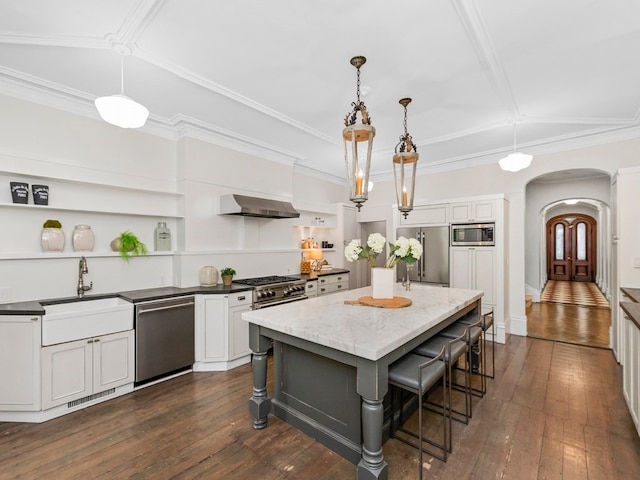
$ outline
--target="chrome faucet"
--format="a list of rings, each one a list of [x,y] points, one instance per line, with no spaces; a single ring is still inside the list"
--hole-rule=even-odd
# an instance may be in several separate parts
[[[77,290],[78,296],[82,297],[86,291],[90,290],[93,286],[92,280],[87,287],[84,283],[83,275],[88,273],[88,269],[86,257],[82,256],[79,263],[79,274]]]

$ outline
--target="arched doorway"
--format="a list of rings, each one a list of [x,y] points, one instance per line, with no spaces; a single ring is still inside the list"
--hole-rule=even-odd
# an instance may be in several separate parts
[[[546,227],[547,257],[547,275],[550,280],[593,282],[596,274],[597,242],[597,223],[595,219],[587,215],[576,213],[570,213],[556,216],[548,220]]]

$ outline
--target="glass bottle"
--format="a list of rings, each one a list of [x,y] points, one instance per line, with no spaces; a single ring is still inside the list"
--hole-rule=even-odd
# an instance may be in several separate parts
[[[171,234],[170,229],[166,227],[166,222],[158,222],[158,225],[154,232],[154,247],[155,251],[171,251]]]

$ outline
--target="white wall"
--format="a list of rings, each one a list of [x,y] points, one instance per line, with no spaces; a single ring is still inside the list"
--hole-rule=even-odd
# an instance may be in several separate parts
[[[223,193],[239,193],[288,201],[305,206],[322,205],[324,215],[336,226],[337,203],[344,200],[345,191],[341,186],[294,172],[294,166],[269,161],[192,139],[170,140],[134,130],[121,129],[105,123],[0,95],[0,131],[2,135],[0,148],[0,208],[6,231],[12,232],[0,238],[0,301],[17,301],[76,296],[80,252],[73,252],[70,239],[74,224],[90,224],[96,236],[95,252],[86,254],[90,269],[85,281],[94,281],[93,293],[106,293],[167,285],[188,286],[198,284],[198,271],[203,265],[233,266],[240,276],[299,273],[301,229],[294,226],[318,215],[307,211],[300,220],[250,219],[217,215],[217,198]],[[152,255],[125,262],[110,251],[109,242],[123,230],[132,230],[152,250],[154,229],[159,221],[166,221],[172,232],[175,254]],[[14,180],[49,184],[50,201],[48,208],[16,207],[11,204],[8,182]],[[40,233],[43,221],[55,217],[62,222],[67,240],[64,254],[42,254],[40,247]],[[325,228],[319,234],[334,242],[336,229]]]

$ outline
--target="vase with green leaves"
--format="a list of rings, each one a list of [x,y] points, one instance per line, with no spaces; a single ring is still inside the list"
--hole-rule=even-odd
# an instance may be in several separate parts
[[[65,238],[61,223],[57,220],[49,219],[44,222],[41,234],[41,245],[44,252],[61,252],[64,250]]]
[[[139,240],[137,236],[130,231],[124,231],[117,237],[112,240],[110,244],[112,251],[119,252],[121,257],[128,262],[132,256],[142,255],[146,255],[148,251],[146,246],[143,242]]]

